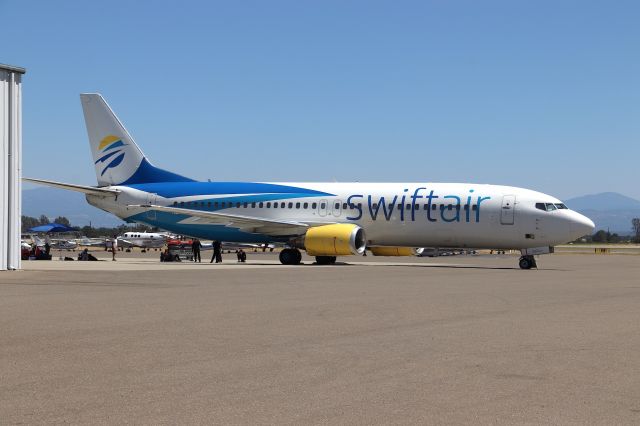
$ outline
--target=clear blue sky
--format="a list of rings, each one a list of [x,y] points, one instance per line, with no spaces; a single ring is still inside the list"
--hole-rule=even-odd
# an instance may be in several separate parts
[[[24,175],[85,184],[96,184],[78,94],[82,92],[101,92],[154,164],[199,179],[281,181],[466,181],[524,186],[564,198],[611,190],[640,199],[640,2],[634,1],[315,1],[159,2],[105,1],[0,1],[3,39],[0,62],[27,67],[24,83]]]

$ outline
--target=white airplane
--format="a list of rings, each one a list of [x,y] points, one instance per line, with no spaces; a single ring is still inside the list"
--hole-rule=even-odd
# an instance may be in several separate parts
[[[76,240],[76,241],[79,246],[86,247],[105,247],[106,245],[106,239],[104,238],[89,238],[85,236],[81,238]]]
[[[117,238],[118,244],[121,247],[135,247],[144,249],[153,248],[162,248],[166,243],[168,235],[159,233],[135,232],[127,232]]]
[[[75,250],[78,246],[77,242],[73,240],[59,239],[52,239],[48,237],[44,240],[36,236],[32,236],[32,239],[38,247],[44,247],[47,242],[51,249],[62,250]]]
[[[301,249],[314,256],[319,264],[334,263],[337,256],[360,255],[368,248],[375,255],[414,255],[413,248],[430,247],[506,249],[521,250],[519,266],[525,270],[535,266],[534,255],[552,252],[555,245],[574,240],[592,232],[594,225],[590,219],[566,207],[558,198],[542,193],[517,187],[471,183],[439,183],[431,182],[395,183],[265,183],[243,182],[199,182],[152,165],[100,94],[81,94],[81,100],[98,183],[97,187],[70,184],[38,179],[26,179],[32,182],[85,193],[88,202],[125,220],[162,228],[177,234],[194,236],[203,239],[245,243],[285,245],[279,256],[283,264],[293,265],[301,262]]]

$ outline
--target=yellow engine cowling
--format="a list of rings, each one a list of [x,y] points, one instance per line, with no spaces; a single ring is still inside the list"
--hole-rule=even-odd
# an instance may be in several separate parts
[[[419,256],[424,250],[423,248],[401,247],[370,247],[370,250],[374,256]]]
[[[308,255],[314,256],[362,255],[366,248],[366,241],[364,231],[362,228],[354,224],[331,224],[314,227],[307,230],[304,240],[304,246]]]

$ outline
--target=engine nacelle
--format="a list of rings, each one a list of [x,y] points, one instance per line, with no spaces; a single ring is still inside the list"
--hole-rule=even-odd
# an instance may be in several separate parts
[[[314,256],[362,255],[366,248],[366,242],[364,230],[360,227],[354,224],[331,224],[314,227],[307,230],[304,240],[304,247],[308,255]]]
[[[370,250],[374,256],[418,256],[422,254],[425,248],[400,247],[371,247]]]

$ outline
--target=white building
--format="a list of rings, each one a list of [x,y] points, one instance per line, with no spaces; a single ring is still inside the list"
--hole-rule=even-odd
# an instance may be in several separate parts
[[[21,86],[22,76],[26,70],[22,68],[0,64],[0,270],[12,270],[21,268],[21,247],[20,243],[21,227],[21,214],[22,130]]]

